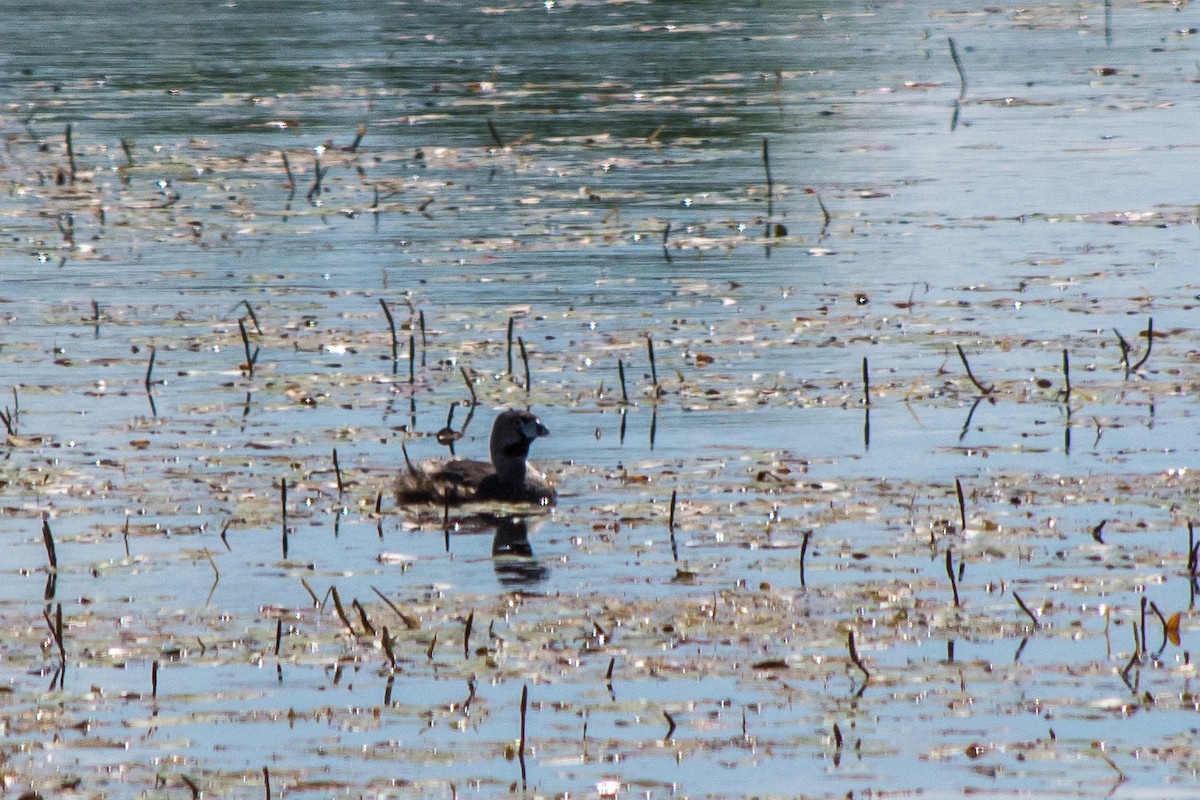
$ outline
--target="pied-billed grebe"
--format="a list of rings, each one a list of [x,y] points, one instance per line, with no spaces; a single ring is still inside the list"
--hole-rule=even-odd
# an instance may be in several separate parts
[[[534,470],[527,469],[526,459],[532,442],[540,437],[548,436],[550,432],[535,415],[529,412],[509,409],[496,418],[490,437],[490,463],[474,460],[437,461],[408,466],[395,482],[395,496],[399,504],[430,503],[456,505],[467,502],[509,502],[554,505],[558,496],[554,486]]]

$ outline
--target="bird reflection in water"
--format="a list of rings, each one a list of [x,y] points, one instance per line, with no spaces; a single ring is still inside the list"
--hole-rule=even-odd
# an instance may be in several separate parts
[[[529,522],[527,517],[515,516],[498,516],[493,518],[495,531],[492,546],[493,567],[498,579],[506,586],[529,586],[542,582],[548,577],[549,569],[537,560],[529,540]]]

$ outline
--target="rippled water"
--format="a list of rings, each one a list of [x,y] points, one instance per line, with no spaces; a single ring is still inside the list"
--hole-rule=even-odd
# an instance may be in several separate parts
[[[1189,794],[1197,768],[1189,626],[1195,616],[1186,524],[1195,517],[1195,183],[1191,174],[1197,86],[1195,12],[1185,3],[963,8],[941,4],[558,3],[464,7],[453,3],[161,3],[150,9],[66,3],[9,3],[3,16],[0,196],[0,400],[12,427],[0,469],[0,527],[10,558],[1,590],[6,787],[56,796],[198,791],[217,796],[323,796],[841,796],[891,793],[1154,797]],[[530,404],[554,433],[533,454],[560,486],[560,507],[531,521],[527,541],[395,506],[386,489],[404,459],[445,455],[432,434],[467,417],[465,368],[480,402],[456,454],[482,458],[495,408]],[[526,776],[517,762],[522,687],[529,693]],[[58,555],[57,581],[48,584],[43,513]],[[382,299],[399,326],[395,361]],[[1182,644],[1162,623],[1180,613]],[[967,378],[956,344],[989,396]]]

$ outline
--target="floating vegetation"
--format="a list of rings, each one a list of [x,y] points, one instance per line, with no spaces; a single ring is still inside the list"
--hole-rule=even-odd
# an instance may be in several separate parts
[[[36,54],[17,41],[3,115],[0,361],[6,368],[1,511],[10,561],[0,601],[5,786],[16,795],[309,797],[506,795],[794,796],[799,773],[808,797],[895,794],[1098,797],[1130,787],[1155,796],[1186,796],[1199,768],[1190,649],[1197,587],[1195,393],[1194,186],[1177,166],[1195,131],[1180,112],[1193,68],[1183,4],[1143,3],[1128,9],[835,9],[824,13],[583,3],[480,9],[433,6],[356,9],[354,38],[324,12],[287,18],[229,6],[201,20],[152,19],[247,54],[219,76],[161,54],[92,64],[22,11]],[[533,455],[560,490],[557,509],[397,507],[388,489],[410,457],[485,458],[493,409],[530,406],[554,432]],[[250,48],[221,20],[282,37]]]

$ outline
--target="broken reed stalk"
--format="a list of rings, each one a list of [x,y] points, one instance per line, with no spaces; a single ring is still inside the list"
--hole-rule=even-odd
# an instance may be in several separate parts
[[[851,661],[864,674],[864,680],[869,680],[870,673],[863,663],[857,651],[854,634],[852,629],[848,631],[848,648]]]
[[[67,123],[65,130],[65,142],[68,159],[69,169],[69,182],[73,185],[76,181],[76,173],[77,169],[75,155],[73,146],[72,123]]]
[[[396,658],[393,647],[393,640],[386,625],[381,628],[381,645],[384,650],[389,662],[390,669],[396,671]]]
[[[773,215],[773,181],[770,168],[768,139],[765,136],[762,140],[762,160],[764,168],[766,182],[767,202],[768,205],[767,212],[768,219]]]
[[[1126,377],[1127,378],[1130,372],[1130,366],[1129,355],[1131,351],[1131,347],[1127,340],[1123,337],[1119,331],[1114,326],[1113,331],[1118,340],[1121,353],[1121,361],[1123,365]]]
[[[151,345],[147,369],[144,379],[144,383],[147,393],[151,392],[152,382],[152,373],[156,356],[156,347]]]
[[[152,662],[151,675],[151,681],[152,689],[151,696],[156,699],[157,696],[158,682],[158,676],[160,665],[160,661],[156,660]]]
[[[965,531],[967,527],[967,519],[965,509],[965,497],[960,479],[955,477],[955,485],[960,515],[961,531]]]
[[[400,618],[408,630],[413,630],[420,629],[421,625],[418,620],[406,614],[402,611],[385,595],[376,587],[372,586],[372,590]]]
[[[358,635],[345,611],[341,601],[340,596],[335,586],[330,586],[330,595],[333,601],[336,614],[348,630],[351,636],[357,637]]]
[[[344,492],[344,484],[338,458],[337,449],[333,447],[332,454],[333,466],[334,466],[339,498]]]
[[[507,347],[506,351],[507,361],[507,367],[506,374],[510,376],[513,374],[513,339],[514,319],[511,315],[508,319],[506,337]]]
[[[470,655],[470,642],[469,642],[472,631],[474,618],[474,611],[472,610],[469,614],[465,622],[464,628],[463,651],[464,659],[468,659]]]
[[[319,156],[314,155],[314,181],[310,189],[306,195],[306,199],[312,201],[314,197],[318,197],[321,193],[321,185],[324,173],[321,167]]]
[[[264,780],[265,796],[265,800],[271,800],[272,796],[270,780],[269,769],[267,766],[263,766],[262,771]]]
[[[1143,356],[1134,364],[1130,367],[1130,371],[1136,372],[1142,367],[1151,355],[1153,339],[1153,319],[1151,316],[1148,320],[1146,332],[1147,342],[1147,347]]]
[[[1140,648],[1142,652],[1147,652],[1146,633],[1147,626],[1146,624],[1148,601],[1144,594],[1140,598],[1141,627],[1140,640]]]
[[[280,154],[287,178],[289,190],[294,191],[296,183],[291,169],[289,160],[286,152],[280,151]]]
[[[665,259],[669,263],[673,262],[669,250],[669,237],[671,230],[671,223],[668,222],[663,232],[662,239],[662,248]]]
[[[415,336],[410,333],[408,344],[409,383],[411,386],[415,384]]]
[[[460,372],[469,391],[471,396],[471,403],[472,409],[478,405],[478,401],[471,378],[465,366],[460,366]]]
[[[624,365],[622,360],[618,358],[618,370],[622,394],[622,404],[627,405],[629,404],[626,386]]]
[[[287,515],[287,482],[285,477],[280,480],[281,520],[281,537],[282,557],[285,561],[288,557],[288,538]]]
[[[673,736],[676,729],[676,723],[671,714],[664,709],[662,712],[664,717],[668,723],[668,729],[663,738],[663,742],[669,742]]]
[[[254,311],[248,301],[244,300],[240,302],[246,308],[248,316],[253,323],[257,334],[261,336],[262,332],[260,324]]]
[[[606,682],[611,686],[612,679],[615,665],[615,656],[610,656],[610,660],[607,667],[605,675]]]
[[[669,530],[673,531],[675,526],[675,518],[677,499],[677,490],[673,490],[670,501],[669,510],[669,517],[668,524]]]
[[[1189,520],[1187,524],[1188,530],[1188,551],[1186,564],[1188,574],[1192,576],[1196,576],[1197,572],[1198,561],[1200,561],[1200,552],[1198,552],[1198,546],[1195,541],[1193,522]]]
[[[205,547],[202,551],[214,572],[214,587],[220,580],[219,570],[209,550]]]
[[[652,336],[647,335],[647,347],[653,385],[657,395],[659,384],[656,369],[656,361]]]
[[[954,572],[952,550],[948,547],[945,557],[945,568],[951,584],[953,596],[953,600],[955,608],[960,607],[960,600],[958,591],[957,582]]]
[[[355,138],[352,142],[346,149],[347,152],[354,153],[356,152],[366,132],[366,125],[360,124],[357,129]]]
[[[355,597],[351,604],[353,609],[358,613],[360,622],[366,634],[373,637],[376,633],[375,627],[373,626],[365,609]]]
[[[869,371],[868,357],[864,356],[862,362],[863,397],[863,404],[867,406],[871,405],[870,396]]]
[[[1027,605],[1018,594],[1014,590],[1013,596],[1016,602],[1021,609],[1031,620],[1035,629],[1040,627],[1040,622],[1035,614]]]
[[[531,391],[531,376],[528,359],[527,351],[522,337],[518,336],[517,340],[525,374],[525,379],[524,384],[526,395]]]
[[[188,788],[191,793],[192,800],[199,800],[202,796],[201,790],[194,780],[187,775],[181,774],[180,778]]]
[[[960,91],[958,99],[960,100],[964,99],[967,92],[968,83],[964,68],[958,52],[953,37],[948,37],[949,50],[960,79]]]
[[[831,216],[817,191],[813,190],[813,194],[818,203],[820,209],[822,213],[823,223],[821,230],[825,231],[828,227],[831,221]]]
[[[132,155],[134,144],[133,140],[126,138],[122,138],[120,141],[120,145],[126,158],[127,166],[132,167],[134,166],[133,157]]]
[[[1064,379],[1064,388],[1062,392],[1065,403],[1069,403],[1072,389],[1070,378],[1069,352],[1067,348],[1063,348],[1062,353],[1062,364]]]
[[[55,543],[53,537],[48,521],[48,515],[44,511],[42,514],[42,532],[44,544],[48,555],[49,566],[52,571],[57,571],[57,559]]]
[[[274,646],[273,653],[275,657],[279,656],[281,650],[282,636],[282,618],[277,618],[276,625],[275,641]]]
[[[799,566],[800,572],[800,579],[802,587],[806,586],[805,575],[805,559],[813,531],[811,530],[806,530],[803,535],[800,551],[800,562]]]
[[[961,345],[956,344],[957,352],[969,378],[976,388],[984,395],[990,395],[993,391],[995,387],[986,387],[979,382],[974,375]]]
[[[505,143],[494,123],[491,118],[486,118],[486,123],[491,136],[497,148],[502,149],[506,147]]]
[[[528,696],[528,684],[523,684],[519,708],[520,734],[518,746],[518,757],[521,769],[522,783],[526,781],[525,753],[526,749],[526,727]]]
[[[239,318],[238,323],[244,349],[246,369],[249,377],[253,379],[254,369],[254,365],[258,354],[257,350],[252,354],[250,348],[249,338],[244,323],[244,318]]]
[[[391,343],[392,361],[394,365],[398,360],[398,341],[394,319],[389,307],[384,299],[380,298],[379,301],[385,315],[389,328],[391,336]]]

